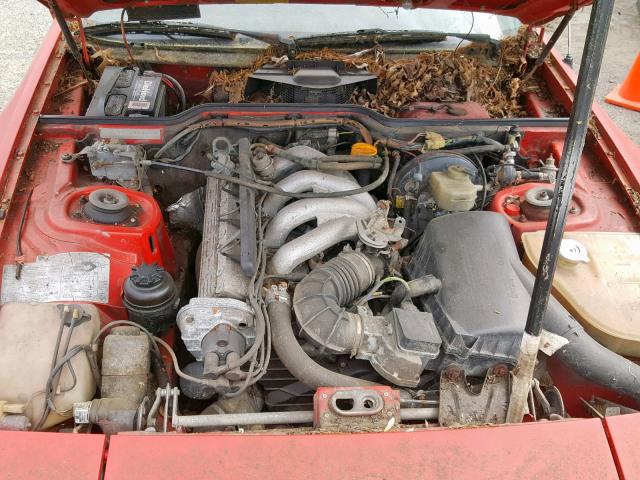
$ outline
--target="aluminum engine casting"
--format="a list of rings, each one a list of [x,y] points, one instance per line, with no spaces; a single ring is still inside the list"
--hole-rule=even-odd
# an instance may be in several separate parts
[[[307,199],[295,201],[287,204],[290,198],[275,194],[268,195],[263,206],[264,213],[273,218],[265,233],[264,246],[277,249],[270,263],[270,271],[275,274],[284,274],[292,272],[301,263],[343,241],[356,239],[358,232],[356,221],[367,218],[376,211],[376,202],[368,192],[347,197],[332,199]],[[333,174],[325,173],[314,170],[301,170],[287,176],[278,182],[277,187],[288,192],[336,192],[356,189],[361,187],[349,172]],[[324,157],[323,153],[309,147],[299,145],[287,150],[300,158],[308,159]],[[318,226],[287,243],[288,237],[294,229],[314,219]],[[277,167],[283,160],[276,157],[273,165]]]
[[[178,312],[177,323],[180,329],[183,342],[189,351],[202,366],[193,366],[189,369],[193,372],[198,371],[202,376],[217,379],[220,385],[215,387],[217,391],[228,391],[233,382],[245,377],[239,367],[232,369],[220,376],[216,375],[217,370],[235,360],[239,359],[254,342],[256,336],[253,309],[245,303],[236,299],[224,298],[205,298],[197,297],[190,300],[189,304],[185,306]]]

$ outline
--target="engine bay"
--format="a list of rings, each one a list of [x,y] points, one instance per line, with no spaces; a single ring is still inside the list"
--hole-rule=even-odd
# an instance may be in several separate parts
[[[352,70],[341,60],[298,59],[256,69],[246,81],[247,95],[278,98],[278,103],[232,104],[227,95],[217,103],[193,104],[198,85],[210,81],[204,73],[195,80],[171,66],[154,69],[107,65],[92,92],[68,86],[68,74],[57,77],[64,95],[53,95],[41,120],[18,185],[15,204],[4,221],[1,241],[0,334],[0,429],[93,432],[201,432],[225,430],[372,431],[430,426],[455,427],[506,423],[512,379],[524,333],[540,248],[537,238],[549,215],[566,126],[564,117],[500,119],[476,102],[419,102],[389,107],[399,118],[385,116],[348,100],[379,88],[376,74]],[[638,254],[638,216],[595,155],[587,149],[574,195],[560,256],[568,286],[580,278],[588,288],[556,294],[549,304],[528,407],[531,420],[554,420],[586,415],[612,405],[629,408],[638,400],[638,340],[616,328],[615,320],[603,317],[607,308],[616,308],[630,323],[636,313],[633,286],[588,268]],[[602,294],[602,310],[580,310],[593,288],[603,288],[595,277],[617,283],[616,295]],[[523,102],[530,117],[551,104],[533,95]]]

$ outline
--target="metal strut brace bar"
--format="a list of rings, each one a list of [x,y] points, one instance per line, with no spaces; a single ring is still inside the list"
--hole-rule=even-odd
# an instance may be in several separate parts
[[[591,111],[614,3],[613,0],[594,0],[575,94],[562,156],[559,166],[553,199],[542,248],[522,343],[515,375],[513,379],[507,422],[520,422],[525,412],[538,350],[540,345],[540,337],[550,295],[558,257],[560,245],[573,192],[580,160],[585,143]]]
[[[576,10],[572,10],[563,17],[560,23],[536,59],[534,64],[529,72],[525,74],[522,80],[524,82],[532,77],[538,67],[544,63],[555,45],[564,31],[569,26]]]

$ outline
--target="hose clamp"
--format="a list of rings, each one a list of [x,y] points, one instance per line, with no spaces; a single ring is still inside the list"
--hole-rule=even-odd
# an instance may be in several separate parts
[[[277,285],[272,285],[268,290],[265,296],[265,301],[267,305],[271,304],[273,302],[280,302],[285,303],[290,306],[291,304],[291,300],[290,296],[287,291],[287,283],[281,283]]]

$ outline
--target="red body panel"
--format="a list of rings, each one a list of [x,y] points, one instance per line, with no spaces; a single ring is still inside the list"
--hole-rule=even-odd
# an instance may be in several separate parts
[[[105,185],[83,187],[77,184],[77,165],[60,163],[59,157],[73,147],[73,141],[60,144],[45,144],[29,153],[27,164],[36,161],[49,167],[45,169],[34,168],[20,181],[15,206],[7,217],[8,228],[4,229],[0,242],[0,263],[33,262],[38,256],[69,252],[95,252],[111,256],[109,302],[97,305],[103,314],[103,321],[126,318],[126,313],[122,304],[122,287],[133,266],[143,263],[156,263],[165,267],[171,274],[175,272],[173,251],[159,206],[150,195],[114,186],[110,187],[126,194],[130,205],[136,208],[136,222],[134,226],[100,225],[78,216],[82,210],[82,201],[86,199],[90,192]],[[22,216],[27,200],[29,202],[24,226],[20,232],[18,218]],[[19,231],[21,235],[22,256],[17,257],[16,248]]]
[[[122,302],[122,288],[133,267],[143,263],[157,263],[173,273],[175,269],[172,247],[157,203],[149,195],[117,187],[109,187],[121,191],[128,196],[131,205],[140,206],[136,226],[97,225],[86,220],[74,218],[74,214],[81,211],[81,200],[86,199],[89,193],[99,187],[76,188],[70,187],[53,195],[45,188],[50,185],[46,183],[35,186],[29,205],[29,221],[25,222],[21,242],[24,255],[16,258],[10,245],[15,245],[17,232],[14,228],[0,240],[0,259],[1,263],[34,262],[37,256],[79,251],[100,253],[110,256],[110,277],[109,300],[107,304],[97,304],[103,314],[103,323],[115,319],[127,318]],[[73,298],[61,298],[60,300],[73,300]]]
[[[67,434],[39,432],[18,432],[0,431],[0,477],[4,480],[38,479],[57,480],[97,480],[101,478],[106,440],[104,435],[99,434],[93,435]]]
[[[73,212],[78,210],[80,197],[85,196],[95,187],[78,185],[77,165],[60,163],[61,155],[75,152],[74,140],[66,138],[51,142],[44,138],[33,137],[38,117],[47,102],[59,114],[77,115],[82,105],[80,88],[71,93],[73,101],[57,102],[49,99],[59,78],[62,56],[59,52],[60,30],[54,23],[31,67],[13,99],[0,118],[5,134],[0,139],[0,177],[2,188],[0,196],[0,208],[4,207],[5,216],[0,215],[0,263],[33,262],[37,256],[66,252],[85,251],[109,254],[111,258],[109,304],[99,305],[104,321],[126,318],[121,296],[123,284],[132,267],[142,262],[157,263],[173,273],[175,269],[173,252],[160,210],[156,202],[148,195],[123,189],[129,197],[131,204],[140,205],[142,213],[135,227],[97,225],[73,218]],[[25,223],[21,233],[22,256],[17,258],[16,248],[19,221],[30,193],[32,191]],[[150,247],[149,237],[153,237],[154,251]],[[35,164],[46,167],[33,168]]]
[[[591,3],[591,0],[578,0],[574,1],[564,0],[537,0],[533,1],[521,0],[514,1],[494,0],[425,0],[413,5],[419,8],[448,9],[468,11],[478,11],[516,17],[524,23],[533,24],[541,24],[563,14]],[[200,0],[196,3],[192,0],[58,0],[57,3],[64,14],[69,17],[86,17],[97,11],[119,8],[166,5],[180,5],[198,3],[202,4],[211,3],[234,3],[227,0]],[[387,7],[404,6],[403,2],[395,0],[369,0],[356,2],[348,0],[299,0],[290,3],[354,4],[381,6]],[[278,3],[284,0],[273,0],[273,3]],[[37,0],[45,4],[48,0]]]
[[[590,125],[590,132],[587,139],[587,148],[590,148],[602,165],[608,168],[626,192],[631,201],[631,190],[640,191],[640,146],[635,143],[621,130],[598,103],[594,102],[592,109],[592,115]],[[551,91],[554,99],[564,107],[567,111],[571,110],[577,79],[577,74],[573,69],[563,62],[557,51],[552,50],[550,59],[540,71],[543,79]]]
[[[30,146],[39,115],[49,95],[62,59],[62,53],[60,41],[60,28],[54,23],[43,41],[42,45],[30,68],[11,101],[0,115],[0,122],[3,132],[0,138],[0,209],[8,210],[13,199],[15,189],[23,167],[27,151]],[[0,238],[5,223],[0,214]]]
[[[447,119],[453,121],[464,119],[488,119],[490,116],[486,109],[476,102],[467,101],[469,102],[450,103],[444,104],[436,102],[417,102],[412,104],[404,111],[399,114],[400,118],[406,118],[426,120],[431,119]],[[456,115],[452,115],[447,108],[442,108],[447,105],[460,111]]]
[[[119,435],[111,438],[104,480],[124,479],[163,479],[188,478],[192,480],[215,478],[219,480],[255,478],[284,479],[302,478],[317,479],[378,479],[382,480],[432,478],[440,480],[488,479],[568,479],[597,480],[618,479],[616,469],[601,420],[592,419],[455,430],[437,429],[429,431],[346,434],[282,434],[265,435],[209,434],[182,436],[172,435]]]
[[[520,244],[522,233],[544,230],[546,226],[546,221],[533,220],[528,218],[519,208],[517,216],[509,213],[509,205],[523,205],[526,191],[539,186],[549,187],[549,184],[526,183],[500,190],[495,196],[489,208],[491,210],[505,215],[512,228],[516,242]],[[569,231],[576,230],[594,230],[600,219],[600,213],[597,203],[580,188],[576,188],[572,200],[572,206],[578,213],[569,213],[565,230]],[[611,231],[611,229],[605,227],[605,231]]]
[[[621,479],[625,480],[640,479],[640,449],[638,445],[638,437],[640,430],[640,414],[608,417],[604,420],[605,426]]]

